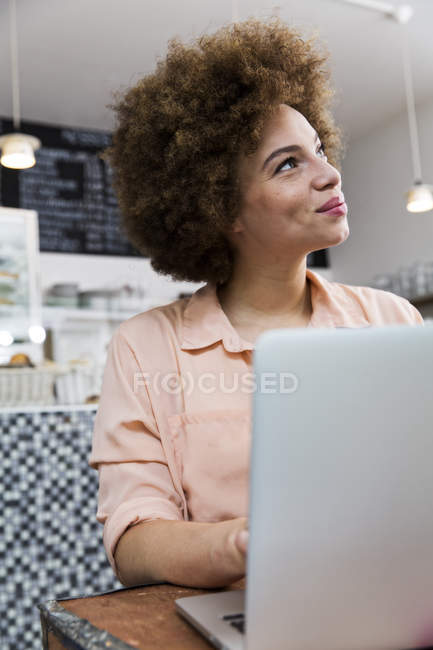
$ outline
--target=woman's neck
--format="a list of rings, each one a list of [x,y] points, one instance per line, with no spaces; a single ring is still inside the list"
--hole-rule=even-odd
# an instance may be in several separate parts
[[[231,323],[236,329],[245,331],[260,332],[273,327],[295,327],[306,326],[311,318],[312,310],[310,284],[306,276],[306,264],[298,266],[291,274],[284,275],[269,271],[257,275],[253,278],[245,274],[235,272],[229,282],[225,285],[219,286],[217,293],[221,306]]]

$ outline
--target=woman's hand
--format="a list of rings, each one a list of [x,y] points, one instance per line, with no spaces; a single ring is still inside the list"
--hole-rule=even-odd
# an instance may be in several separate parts
[[[245,556],[247,555],[249,537],[248,522],[247,518],[240,518],[243,523],[243,525],[235,534],[234,542],[239,551]]]
[[[177,521],[159,519],[141,522],[131,527],[121,536],[115,551],[115,560],[119,575],[123,584],[128,587],[152,582],[165,582],[198,588],[218,588],[230,585],[245,578],[248,529],[248,521],[246,517],[216,522],[205,522]]]
[[[214,524],[216,536],[215,537],[211,556],[216,565],[221,568],[224,567],[224,573],[233,574],[233,581],[237,580],[245,576],[246,570],[246,557],[248,545],[248,519],[244,517],[219,522]]]

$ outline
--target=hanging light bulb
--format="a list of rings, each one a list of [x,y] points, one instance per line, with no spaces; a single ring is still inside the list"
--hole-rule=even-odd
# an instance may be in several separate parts
[[[0,162],[3,166],[14,169],[25,169],[34,166],[36,161],[34,155],[34,151],[40,147],[40,141],[35,137],[20,133],[13,133],[0,137],[0,147],[2,151]]]
[[[0,137],[0,147],[1,151],[0,164],[6,167],[14,169],[25,169],[34,166],[36,161],[34,155],[34,151],[40,147],[41,143],[38,138],[25,134],[19,132],[20,126],[20,110],[19,87],[18,64],[17,32],[16,21],[16,7],[15,0],[10,0],[10,27],[11,61],[12,93],[13,111],[13,121],[15,132]]]
[[[424,184],[418,182],[406,193],[407,199],[407,210],[414,213],[419,212],[426,212],[433,209],[433,186]]]

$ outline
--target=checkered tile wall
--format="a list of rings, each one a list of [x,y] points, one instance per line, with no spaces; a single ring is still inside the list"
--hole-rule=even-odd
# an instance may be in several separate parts
[[[102,541],[102,526],[96,520],[98,474],[87,465],[95,411],[72,411],[0,414],[0,646],[2,650],[28,650],[41,648],[40,620],[37,604],[52,599],[92,594],[122,588],[106,559]]]

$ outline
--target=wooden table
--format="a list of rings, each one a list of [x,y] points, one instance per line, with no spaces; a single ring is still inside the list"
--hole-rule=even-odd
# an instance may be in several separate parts
[[[133,649],[148,650],[205,650],[212,647],[194,628],[176,613],[174,600],[182,597],[235,589],[245,588],[245,578],[226,588],[209,590],[187,588],[167,583],[149,586],[141,586],[88,597],[52,601],[39,605],[41,620],[43,646],[44,650],[57,650],[65,648],[72,650],[95,650],[105,648],[112,650],[129,650]]]

